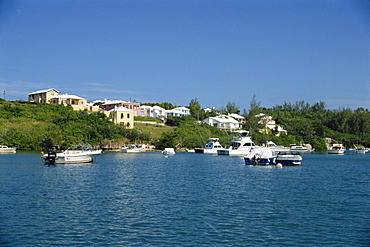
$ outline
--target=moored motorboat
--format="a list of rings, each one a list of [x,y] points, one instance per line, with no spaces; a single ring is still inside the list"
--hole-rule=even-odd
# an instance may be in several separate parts
[[[135,144],[131,144],[127,145],[128,146],[122,148],[121,151],[121,152],[126,153],[138,153],[142,152],[142,148]]]
[[[337,144],[333,144],[331,148],[327,151],[329,155],[330,154],[344,154],[345,149],[346,150],[344,146],[342,145],[344,144],[340,144],[336,143]]]
[[[11,148],[5,145],[0,145],[0,153],[16,153],[16,148]]]
[[[197,148],[195,149],[195,153],[215,154],[217,154],[217,150],[222,149],[223,149],[222,145],[219,142],[219,138],[208,138],[209,142],[205,144],[205,147],[203,148]]]
[[[244,156],[244,160],[246,165],[271,165],[275,164],[275,160],[276,156],[275,152],[269,148],[265,147],[259,147],[257,148],[253,148],[248,155]]]
[[[275,152],[278,153],[276,152],[281,152],[285,151],[285,152],[290,150],[290,147],[279,146],[274,143],[275,142],[269,141],[267,142],[266,142],[265,146],[271,149]]]
[[[289,151],[292,152],[299,152],[300,154],[313,152],[315,150],[311,150],[306,147],[305,147],[301,145],[291,144],[290,147]]]
[[[240,130],[232,132],[240,135],[233,137],[229,144],[229,147],[224,149],[218,149],[217,152],[218,155],[248,155],[252,148],[256,147],[256,146],[251,139],[249,135],[249,131],[243,130]]]
[[[72,145],[72,146],[68,148],[68,149],[61,153],[50,152],[46,154],[42,154],[42,159],[44,160],[45,164],[73,164],[84,163],[93,162],[93,159],[94,155],[101,154],[102,150],[100,149],[95,149],[95,150],[89,145]]]
[[[300,153],[296,151],[290,151],[286,152],[285,151],[281,152],[278,152],[276,156],[276,161],[275,159],[276,164],[281,164],[284,166],[290,166],[301,165],[302,159],[302,157]]]
[[[357,146],[356,149],[356,153],[359,154],[366,154],[367,151],[365,147],[363,146]]]
[[[171,155],[175,154],[174,148],[165,148],[162,152],[163,155]]]

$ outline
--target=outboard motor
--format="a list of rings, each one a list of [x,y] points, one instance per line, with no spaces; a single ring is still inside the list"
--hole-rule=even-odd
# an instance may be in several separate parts
[[[46,158],[48,164],[50,165],[54,165],[55,163],[55,161],[57,157],[56,152],[52,151],[48,152],[48,154]]]

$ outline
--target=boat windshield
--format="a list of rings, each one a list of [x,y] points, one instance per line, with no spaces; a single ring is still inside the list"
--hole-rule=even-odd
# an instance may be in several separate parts
[[[70,150],[69,151],[75,150],[90,151],[92,150],[92,147],[89,145],[73,145],[66,150]]]

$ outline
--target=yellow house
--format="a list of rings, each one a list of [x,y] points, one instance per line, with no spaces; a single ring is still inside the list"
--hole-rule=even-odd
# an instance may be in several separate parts
[[[121,107],[116,107],[108,111],[104,111],[107,116],[113,123],[122,125],[123,126],[129,129],[133,129],[134,127],[134,114],[133,110],[128,109],[124,107],[120,106]]]
[[[71,105],[75,111],[88,109],[87,102],[87,100],[75,95],[61,94],[58,95],[53,97],[51,97],[50,102],[52,104],[65,105],[63,106]]]
[[[28,98],[29,102],[46,103],[50,103],[50,99],[60,94],[61,93],[57,90],[53,88],[51,89],[41,90],[31,93],[28,94]]]

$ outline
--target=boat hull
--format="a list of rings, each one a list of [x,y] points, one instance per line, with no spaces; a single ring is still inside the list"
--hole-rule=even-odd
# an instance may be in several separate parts
[[[0,150],[0,154],[17,153],[16,152],[16,148],[1,148]]]
[[[90,155],[82,155],[80,156],[76,156],[72,157],[66,156],[68,157],[57,157],[56,161],[55,159],[55,164],[73,164],[84,163],[88,163],[93,162],[93,157]]]
[[[344,151],[346,150],[328,150],[328,154],[344,154]]]
[[[224,155],[237,156],[248,155],[250,153],[251,149],[252,148],[247,148],[249,149],[223,149],[217,150],[217,154],[220,155]]]
[[[140,150],[130,150],[124,149],[120,151],[123,153],[139,153],[142,151]]]
[[[272,158],[261,158],[261,159],[257,161],[258,160],[254,160],[251,158],[246,158],[245,156],[244,161],[245,161],[245,165],[261,165],[259,166],[274,165],[275,163],[275,158],[271,157]]]

